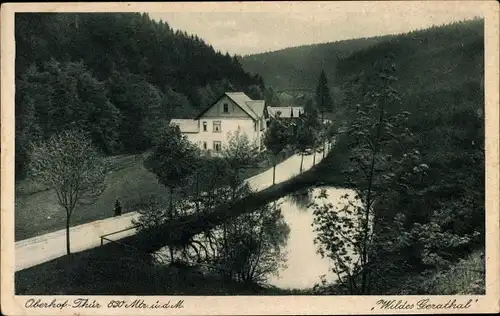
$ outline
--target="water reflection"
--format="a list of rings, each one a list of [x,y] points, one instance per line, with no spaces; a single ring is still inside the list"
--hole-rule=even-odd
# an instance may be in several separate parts
[[[300,289],[309,289],[319,282],[323,274],[328,282],[333,282],[337,279],[337,275],[331,271],[332,262],[327,258],[323,258],[317,252],[317,246],[314,242],[316,234],[312,225],[314,220],[313,209],[309,206],[314,202],[321,204],[328,203],[335,205],[349,203],[341,196],[349,195],[349,200],[353,202],[355,194],[353,190],[335,188],[316,188],[297,192],[281,199],[269,205],[275,205],[280,208],[284,221],[289,228],[288,239],[284,248],[279,251],[286,255],[285,262],[286,266],[281,268],[278,275],[269,275],[267,283],[281,288]],[[189,248],[182,251],[176,249],[174,257],[195,263],[197,254]],[[205,246],[204,252],[200,251],[202,255],[212,250],[211,245],[204,234],[193,237],[195,241]],[[157,253],[157,257],[163,257],[163,263],[170,263],[168,246]],[[210,231],[211,236],[216,240],[222,237],[220,229],[215,229]],[[322,189],[326,191],[328,198],[322,201],[316,200]],[[217,246],[210,257],[214,258],[219,255]],[[202,260],[201,264],[212,260]],[[223,261],[216,264],[224,265]],[[207,273],[214,272],[206,270]]]
[[[299,211],[308,211],[308,207],[313,201],[313,189],[308,188],[308,189],[301,190],[293,193],[289,195],[286,199],[288,201],[292,204],[296,206]]]
[[[282,270],[278,276],[271,277],[269,283],[282,288],[290,288],[301,289],[310,288],[320,281],[320,276],[325,275],[327,280],[334,281],[338,278],[331,270],[330,263],[327,258],[323,259],[317,252],[317,246],[313,243],[316,235],[312,226],[313,220],[313,210],[307,207],[315,198],[320,192],[321,188],[316,188],[311,190],[298,193],[281,199],[281,207],[282,213],[290,229],[289,239],[286,247],[287,257],[287,267]],[[328,195],[328,202],[336,205],[340,200],[341,196],[347,194],[354,197],[354,191],[345,189],[329,188],[325,188]]]

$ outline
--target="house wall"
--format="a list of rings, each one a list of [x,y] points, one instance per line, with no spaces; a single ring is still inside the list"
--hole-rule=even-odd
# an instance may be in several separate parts
[[[201,148],[203,149],[203,142],[207,142],[207,149],[214,151],[214,141],[220,141],[222,146],[227,145],[229,140],[229,132],[235,133],[240,127],[241,132],[245,133],[248,137],[250,141],[254,141],[258,144],[260,132],[254,130],[254,120],[249,117],[247,118],[229,118],[223,117],[221,118],[203,117],[199,119],[200,129],[200,133],[185,134],[190,141],[197,144]],[[214,122],[220,122],[220,132],[214,132]],[[207,131],[203,131],[203,122],[207,122]]]

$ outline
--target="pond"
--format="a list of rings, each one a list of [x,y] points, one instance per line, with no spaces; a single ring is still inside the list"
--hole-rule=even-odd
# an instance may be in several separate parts
[[[354,199],[355,191],[347,189],[323,187],[296,193],[282,198],[275,202],[279,205],[284,220],[288,226],[289,232],[287,241],[282,252],[285,253],[286,267],[281,268],[278,275],[268,275],[266,283],[284,289],[308,289],[320,282],[323,275],[329,283],[335,282],[337,278],[336,274],[331,271],[331,263],[329,258],[322,258],[317,251],[318,247],[314,242],[316,234],[312,225],[314,220],[313,209],[307,205],[314,201],[320,205],[324,203],[330,203],[336,206],[341,206],[349,200],[340,198],[347,194],[350,202]],[[190,248],[184,253],[174,251],[176,258],[183,258],[183,260],[194,261],[197,255]],[[165,263],[170,261],[168,247],[166,247],[156,253]],[[208,249],[209,247],[206,240],[202,235],[197,235],[194,239]],[[327,195],[326,199],[318,199],[321,190],[325,190]],[[221,230],[214,230],[215,236],[221,236]]]
[[[277,203],[281,203],[282,214],[290,229],[288,242],[286,246],[287,258],[287,267],[281,270],[278,276],[272,276],[269,280],[270,284],[281,288],[300,289],[310,288],[320,281],[320,276],[325,274],[327,281],[335,281],[337,277],[331,270],[331,264],[328,258],[323,258],[317,252],[317,247],[314,243],[316,235],[312,226],[314,216],[312,208],[307,208],[307,204],[313,200],[320,192],[321,188],[316,188],[303,195],[297,194],[283,198]],[[354,191],[346,189],[330,188],[324,188],[328,196],[327,201],[317,201],[318,203],[327,202],[337,205],[341,196],[347,194],[354,196]]]

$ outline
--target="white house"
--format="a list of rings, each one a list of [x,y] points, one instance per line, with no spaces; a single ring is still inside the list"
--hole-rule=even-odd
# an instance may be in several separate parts
[[[261,149],[266,126],[265,117],[265,100],[252,100],[245,94],[241,92],[227,92],[193,119],[172,119],[170,124],[174,124],[178,125],[182,133],[192,142],[197,144],[201,149],[208,150],[215,152],[220,152],[223,146],[228,144],[228,134],[236,132],[238,129],[242,132]]]
[[[301,115],[304,114],[304,108],[302,107],[291,106],[285,107],[282,106],[278,107],[267,107],[267,110],[269,117],[275,117],[279,115],[280,118],[297,118]]]

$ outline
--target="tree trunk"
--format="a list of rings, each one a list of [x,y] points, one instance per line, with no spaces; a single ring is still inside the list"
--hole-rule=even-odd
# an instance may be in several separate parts
[[[273,167],[273,180],[272,184],[275,185],[275,178],[276,162],[276,156],[274,156]]]
[[[325,153],[327,149],[326,150],[327,144],[325,140],[323,143],[323,160],[325,157],[326,153]]]
[[[200,197],[199,180],[199,172],[197,172],[196,179],[196,212],[199,213],[200,213]]]
[[[224,223],[223,226],[223,235],[224,251],[225,263],[227,264],[229,261],[229,253],[228,236],[228,228],[226,223]],[[230,268],[229,270],[225,272],[226,275],[229,279],[230,281],[233,277],[233,272]]]
[[[367,294],[368,290],[368,271],[367,267],[368,259],[368,245],[369,229],[370,227],[369,222],[370,216],[369,218],[370,209],[372,202],[372,196],[373,184],[375,159],[379,151],[380,147],[381,126],[384,119],[385,110],[384,106],[385,100],[380,109],[376,138],[376,147],[373,149],[368,182],[366,204],[365,217],[365,221],[363,229],[364,230],[363,239],[362,263],[363,267],[362,272],[362,294]]]
[[[314,146],[313,149],[313,167],[315,165],[315,161],[316,151],[316,146]]]
[[[170,245],[169,248],[170,255],[171,263],[172,265],[174,262],[174,256],[173,249]]]
[[[303,167],[303,165],[304,153],[301,153],[301,158],[300,169],[300,173],[302,173]]]
[[[169,207],[169,212],[170,218],[172,221],[173,217],[173,190],[174,190],[171,186],[170,190],[170,194]]]
[[[172,186],[170,189],[170,193],[169,210],[170,220],[174,219],[173,218],[173,192],[174,190]],[[173,249],[170,245],[169,247],[169,251],[170,253],[171,265],[174,261],[174,256]]]
[[[66,222],[66,249],[68,256],[71,253],[70,248],[70,215],[71,214],[67,213]]]

